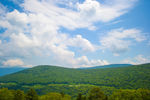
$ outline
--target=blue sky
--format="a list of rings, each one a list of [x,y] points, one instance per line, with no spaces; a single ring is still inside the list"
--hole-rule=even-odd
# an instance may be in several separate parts
[[[150,28],[149,30],[150,22],[150,12],[149,14],[150,0],[62,0],[19,0],[0,0],[0,63],[1,67],[13,67],[17,66],[26,67],[31,67],[37,65],[57,65],[67,67],[86,67],[102,65],[121,63],[137,64],[148,63],[150,62]]]

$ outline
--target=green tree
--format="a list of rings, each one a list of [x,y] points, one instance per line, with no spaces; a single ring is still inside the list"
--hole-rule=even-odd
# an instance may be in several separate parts
[[[14,98],[14,96],[12,92],[6,88],[2,88],[4,89],[0,89],[0,100],[13,100]]]
[[[63,94],[63,97],[62,94],[58,93],[48,93],[48,94],[40,96],[39,99],[40,100],[71,100],[71,97],[68,95]]]
[[[86,100],[86,96],[84,96],[80,93],[79,93],[76,100]]]
[[[137,93],[140,94],[140,98],[142,98],[142,100],[150,100],[150,90],[146,89],[139,89],[138,88]]]
[[[25,96],[24,92],[20,90],[16,90],[14,93],[14,100],[25,100]]]
[[[79,93],[77,99],[78,100],[82,100],[82,95],[83,94]]]
[[[86,100],[86,96],[82,96],[82,100]]]
[[[27,93],[26,98],[26,100],[38,100],[38,96],[35,90],[34,89],[30,89]]]
[[[121,89],[115,92],[110,96],[109,100],[136,100],[136,98],[140,98],[138,97],[136,97],[140,95],[135,96],[137,95],[135,95],[135,90],[133,90],[125,89],[127,90]],[[142,99],[137,99],[137,100],[141,100]]]
[[[99,87],[96,87],[92,88],[89,92],[88,96],[88,100],[106,100],[106,97]]]
[[[64,97],[65,96],[64,92],[60,92],[61,96]]]
[[[144,89],[133,90],[127,89],[122,89],[120,90],[115,92],[110,96],[109,100],[150,100],[150,90]]]
[[[57,93],[48,93],[48,94],[40,96],[40,98],[38,99],[43,100],[61,100],[61,94]]]

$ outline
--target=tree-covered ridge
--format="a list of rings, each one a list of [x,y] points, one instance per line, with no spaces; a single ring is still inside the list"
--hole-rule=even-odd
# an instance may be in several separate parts
[[[129,67],[114,68],[92,69],[80,69],[66,68],[54,66],[39,66],[21,71],[16,73],[0,77],[0,83],[10,82],[14,82],[18,84],[91,84],[101,86],[110,86],[118,88],[129,88],[133,89],[140,88],[145,88],[150,89],[150,64],[145,64],[141,65],[136,65]]]

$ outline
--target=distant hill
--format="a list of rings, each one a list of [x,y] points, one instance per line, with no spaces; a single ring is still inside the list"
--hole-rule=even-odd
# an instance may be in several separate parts
[[[130,64],[112,64],[108,65],[105,65],[92,67],[82,67],[78,69],[91,69],[104,68],[111,68],[120,67],[124,67],[133,66]]]
[[[0,68],[0,76],[5,76],[3,75],[11,74],[17,72],[18,72],[25,69],[25,68],[18,67],[14,67],[12,68]]]
[[[11,74],[1,77],[0,78],[0,83],[10,82],[14,82],[21,85],[22,84],[26,85],[35,84],[91,84],[99,86],[108,86],[118,88],[127,88],[131,89],[131,88],[135,89],[138,88],[145,88],[150,89],[150,64],[144,64],[142,65],[134,65],[126,67],[119,67],[107,68],[87,69],[79,69],[67,68],[55,66],[50,66],[46,65],[38,66],[32,68],[26,69],[22,71]]]

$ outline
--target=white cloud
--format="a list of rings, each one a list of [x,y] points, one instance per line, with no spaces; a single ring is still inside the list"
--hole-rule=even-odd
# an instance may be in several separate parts
[[[31,39],[24,34],[22,33],[18,33],[20,34],[15,35],[17,34],[13,34],[12,33],[11,38],[15,45],[16,44],[18,46],[24,48],[29,47],[33,48],[31,47],[35,46],[33,47],[38,46],[40,45],[39,41],[35,38],[34,37],[32,38],[31,36]]]
[[[14,11],[7,14],[7,19],[9,23],[15,25],[12,27],[16,26],[21,28],[26,26],[28,20],[27,19],[27,15],[25,13],[21,13],[16,10],[14,10]]]
[[[20,59],[9,59],[5,61],[3,61],[3,66],[1,67],[25,67],[29,68],[30,67],[34,67],[31,65],[25,65],[23,61]]]
[[[78,47],[82,48],[83,51],[95,51],[96,47],[93,46],[88,40],[84,38],[80,35],[78,35],[74,38],[71,38],[68,43],[68,45],[76,47]]]
[[[81,18],[86,19],[86,21],[92,22],[94,21],[98,21],[107,22],[112,20],[122,15],[128,11],[133,5],[137,0],[109,0],[103,1],[106,3],[101,3],[95,0],[84,0],[86,1],[81,4],[79,3],[78,2],[77,6],[80,13]]]
[[[18,59],[10,59],[4,62],[3,63],[4,66],[12,66],[10,67],[15,66],[20,66],[24,65],[24,62],[22,60]]]
[[[95,0],[86,0],[82,3],[75,2],[66,0],[67,1],[56,0],[54,1],[50,0],[46,1],[42,0],[41,1],[35,0],[25,0],[24,4],[22,4],[25,10],[36,14],[40,14],[38,13],[45,15],[51,19],[52,19],[53,23],[57,24],[58,26],[62,26],[69,29],[82,28],[86,27],[90,29],[95,26],[93,26],[93,23],[99,21],[104,22],[108,22],[120,16],[125,13],[135,4],[136,0],[111,0],[112,4],[111,4],[108,2],[102,4],[99,2]],[[76,10],[72,10],[69,6],[70,9],[64,8],[57,6],[57,1],[59,5],[62,1],[62,4],[66,4],[66,2],[69,2],[69,4],[74,3],[77,3],[72,8]],[[67,5],[64,6],[67,6],[68,4]],[[55,23],[56,22],[58,23]]]
[[[16,10],[9,12],[1,12],[6,13],[0,19],[0,27],[8,29],[0,36],[4,39],[3,45],[1,43],[0,49],[1,53],[1,57],[22,57],[25,59],[31,60],[32,56],[37,56],[40,60],[42,56],[49,56],[51,61],[59,65],[68,66],[72,67],[73,66],[87,65],[88,66],[108,64],[108,62],[104,60],[88,60],[87,56],[76,57],[76,53],[70,50],[69,47],[73,47],[81,49],[83,51],[93,52],[97,50],[97,47],[88,40],[84,38],[80,35],[74,37],[67,35],[69,34],[59,32],[60,27],[63,27],[67,29],[73,30],[79,28],[87,28],[91,30],[96,29],[93,22],[108,22],[118,17],[128,11],[128,7],[129,8],[133,6],[130,4],[134,4],[134,0],[125,2],[121,2],[121,6],[117,6],[117,1],[116,3],[113,1],[114,4],[107,4],[109,3],[102,4],[95,0],[86,0],[82,3],[77,3],[77,1],[73,1],[66,0],[58,4],[57,4],[58,0],[25,0],[24,4],[21,4],[24,9],[24,12],[20,12]],[[63,2],[70,2],[66,5],[70,7],[58,7],[59,4],[66,4]],[[141,41],[140,39],[136,38],[137,41]],[[116,48],[124,48],[120,46]],[[6,66],[10,64],[5,63]],[[121,43],[125,44],[122,40]],[[21,60],[20,63],[21,65]]]
[[[0,39],[0,46],[2,42]]]
[[[50,56],[52,61],[56,62],[56,64],[66,66],[72,67],[73,66],[78,66],[77,60],[76,60],[74,52],[69,50],[68,48],[71,47],[81,48],[81,50],[91,52],[91,51],[95,51],[96,48],[91,42],[84,38],[80,35],[78,35],[74,37],[72,37],[66,34],[62,33],[58,33],[57,25],[54,25],[48,17],[41,14],[22,14],[16,10],[13,12],[10,13],[12,14],[7,14],[6,20],[4,20],[5,22],[3,23],[7,23],[9,24],[4,27],[9,29],[3,34],[4,36],[8,38],[9,36],[10,40],[10,41],[3,44],[0,49],[1,49],[3,56],[7,56],[12,57],[16,56],[23,57],[27,59],[31,58],[29,57],[35,55],[35,56],[39,56],[39,59],[41,58],[40,56]],[[20,19],[19,21],[15,21],[14,14],[16,14],[18,19]],[[30,27],[27,26],[27,24],[30,24]],[[26,29],[23,28],[26,27]],[[43,19],[41,20],[38,19]],[[15,31],[14,29],[15,27]]]
[[[109,63],[105,60],[87,60],[89,59],[85,56],[83,56],[79,58],[78,57],[77,62],[80,66],[81,67],[90,67],[102,65],[108,65]]]
[[[81,27],[81,28],[83,27],[87,27],[87,25],[83,23],[80,23],[78,19],[79,17],[77,16],[79,16],[77,12],[63,8],[60,8],[55,5],[54,4],[50,2],[42,1],[41,2],[36,0],[25,0],[25,4],[24,2],[23,6],[25,9],[25,10],[29,11],[38,15],[39,14],[43,15],[49,19],[51,19],[50,22],[51,20],[51,24],[58,26],[62,26],[69,29],[73,29]]]
[[[135,61],[136,59],[137,63],[141,64],[144,63],[149,63],[150,61],[150,60],[144,57],[142,56],[144,55],[139,55],[135,57]]]
[[[0,19],[0,27],[6,28],[7,29],[3,35],[2,33],[2,37],[8,37],[12,34],[17,34],[21,32],[22,33],[28,31],[27,28],[28,21],[28,17],[27,14],[18,12],[19,11],[15,10],[11,12],[4,14],[6,15],[1,18]]]
[[[133,58],[129,58],[122,61],[122,63],[132,64],[135,65],[139,64],[150,63],[150,59],[147,58],[142,55],[137,55],[137,56]]]
[[[140,42],[146,39],[145,36],[142,35],[140,30],[136,29],[127,29],[119,28],[121,29],[116,29],[112,30],[109,32],[108,32],[106,36],[100,38],[100,41],[102,49],[106,49],[106,48],[111,50],[114,54],[115,55],[117,55],[121,53],[126,52],[129,48],[129,46],[133,44],[133,39],[135,44],[135,42]]]

